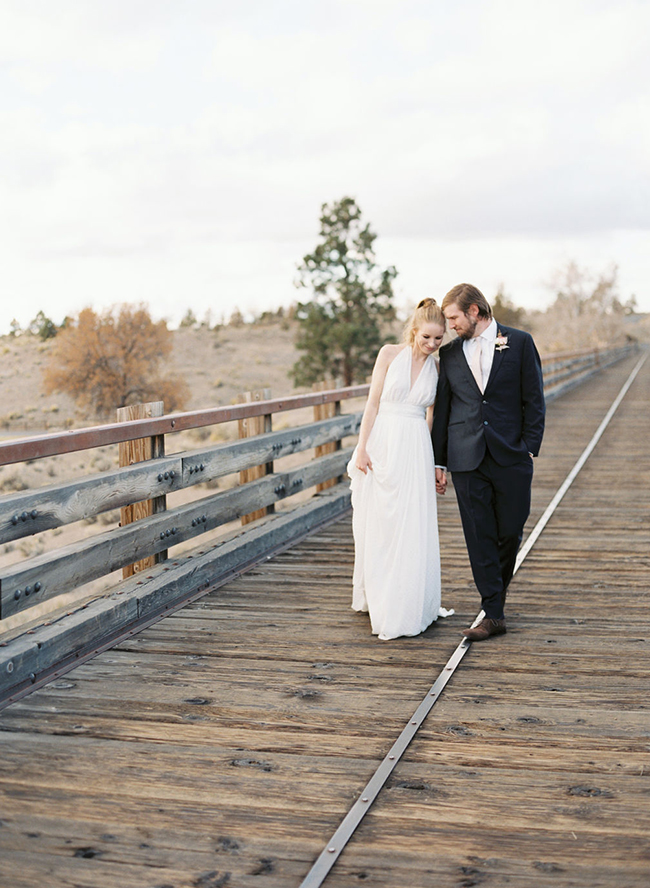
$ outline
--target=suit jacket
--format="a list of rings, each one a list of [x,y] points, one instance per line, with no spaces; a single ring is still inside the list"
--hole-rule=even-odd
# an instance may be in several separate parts
[[[507,337],[507,348],[496,348],[490,375],[484,393],[480,391],[467,362],[460,337],[440,348],[440,373],[434,409],[432,438],[436,464],[445,466],[452,471],[470,471],[478,467],[487,452],[502,466],[510,466],[527,458],[528,453],[538,454],[543,435],[545,411],[541,362],[532,337],[524,331],[498,325],[498,335]]]

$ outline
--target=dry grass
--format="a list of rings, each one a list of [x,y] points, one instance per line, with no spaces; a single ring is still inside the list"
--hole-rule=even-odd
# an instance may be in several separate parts
[[[287,394],[293,387],[287,373],[298,356],[293,344],[294,330],[290,325],[278,323],[266,325],[247,325],[239,328],[225,327],[210,331],[206,327],[175,330],[172,363],[180,379],[186,380],[190,390],[190,399],[186,406],[189,410],[229,404],[242,392],[253,388],[268,387],[277,395]],[[58,393],[47,396],[43,390],[42,375],[53,341],[41,342],[38,338],[24,334],[18,337],[0,336],[0,435],[12,437],[37,432],[87,426],[99,422],[96,417],[78,408],[68,396]]]

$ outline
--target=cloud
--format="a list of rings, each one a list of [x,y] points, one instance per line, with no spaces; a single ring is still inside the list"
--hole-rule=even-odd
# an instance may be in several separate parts
[[[0,122],[4,138],[0,144],[0,240],[6,287],[17,293],[36,284],[32,266],[43,261],[63,300],[73,280],[82,292],[97,272],[118,291],[139,293],[182,279],[182,261],[194,264],[189,274],[199,289],[218,277],[240,294],[263,288],[260,272],[235,278],[212,259],[236,254],[243,269],[259,249],[276,293],[287,271],[286,246],[316,238],[320,205],[348,194],[355,196],[376,230],[387,239],[467,245],[525,238],[528,244],[596,238],[616,246],[609,233],[650,230],[650,124],[646,35],[650,29],[650,6],[630,0],[460,1],[454,4],[413,0],[331,0],[312,5],[290,0],[271,5],[257,0],[228,5],[199,0],[188,5],[140,0],[32,2],[4,1],[0,14]],[[154,263],[179,269],[159,278]]]

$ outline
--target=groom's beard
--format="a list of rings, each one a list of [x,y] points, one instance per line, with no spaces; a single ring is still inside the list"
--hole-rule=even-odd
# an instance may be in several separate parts
[[[467,326],[464,330],[458,331],[458,335],[461,340],[469,340],[474,338],[474,334],[479,320],[469,317],[465,313],[465,318]]]

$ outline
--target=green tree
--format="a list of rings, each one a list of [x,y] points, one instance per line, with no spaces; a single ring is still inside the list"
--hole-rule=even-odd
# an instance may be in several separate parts
[[[40,310],[35,317],[30,323],[27,329],[33,335],[37,335],[40,339],[44,341],[57,335],[58,329],[55,323]]]
[[[345,386],[364,381],[371,371],[379,347],[391,338],[385,332],[387,324],[395,319],[392,283],[397,273],[393,265],[383,269],[376,264],[373,244],[377,236],[361,219],[361,211],[353,198],[345,197],[332,205],[323,204],[320,222],[320,242],[312,253],[305,256],[298,268],[300,275],[297,286],[313,289],[313,297],[310,302],[298,303],[295,316],[299,323],[296,345],[304,353],[294,365],[291,373],[297,385],[308,385],[328,377],[341,378]]]
[[[191,328],[197,326],[198,321],[194,313],[191,308],[188,308],[179,325],[182,328]]]
[[[516,306],[505,294],[503,285],[500,285],[496,295],[491,302],[491,307],[496,321],[506,326],[510,326],[521,329],[528,329],[526,321],[526,309]]]

